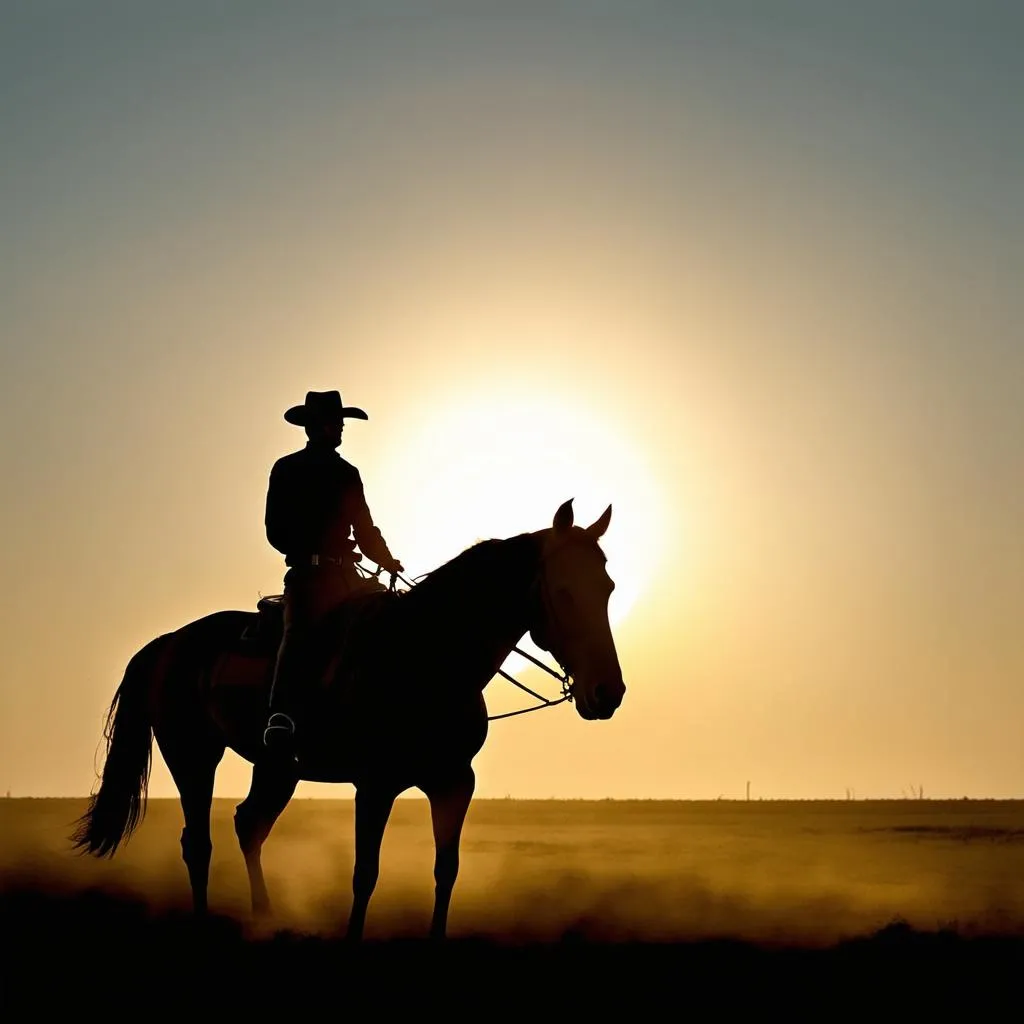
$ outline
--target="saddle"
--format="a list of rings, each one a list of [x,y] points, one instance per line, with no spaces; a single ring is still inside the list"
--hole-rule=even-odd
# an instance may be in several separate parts
[[[255,614],[250,616],[239,638],[242,653],[253,655],[262,655],[275,653],[280,644],[283,631],[283,595],[269,595],[258,599]]]
[[[284,595],[267,595],[258,600],[255,614],[250,616],[239,637],[242,653],[253,655],[275,653],[280,644],[283,632]],[[330,613],[329,618],[347,620],[347,632],[359,620],[365,619],[368,613],[382,606],[383,602],[366,600],[384,594],[388,588],[373,578],[362,581],[360,587],[334,611]]]

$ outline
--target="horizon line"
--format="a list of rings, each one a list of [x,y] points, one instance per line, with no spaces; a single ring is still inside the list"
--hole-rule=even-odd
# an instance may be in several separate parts
[[[705,803],[709,804],[726,803],[748,804],[763,803],[910,803],[914,804],[933,803],[993,802],[1006,803],[1024,802],[1024,795],[1011,797],[989,796],[935,796],[911,797],[907,796],[823,797],[725,797],[523,797],[507,795],[500,797],[475,797],[473,802],[522,803],[544,802],[551,803]],[[93,795],[14,795],[9,792],[0,797],[0,802],[22,800],[88,800]],[[291,801],[354,802],[354,796],[293,796]],[[398,799],[427,801],[427,797],[420,792],[401,793]],[[178,796],[153,796],[147,802],[181,802]],[[244,795],[213,797],[213,802],[234,802],[244,799]]]

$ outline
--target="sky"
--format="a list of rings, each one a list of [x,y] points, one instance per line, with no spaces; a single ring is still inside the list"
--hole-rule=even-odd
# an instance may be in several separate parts
[[[94,787],[103,715],[131,655],[153,637],[221,608],[246,608],[281,587],[282,562],[262,533],[267,476],[273,461],[305,441],[281,416],[309,390],[337,389],[371,418],[348,425],[341,453],[360,468],[375,521],[411,575],[430,570],[478,539],[541,529],[569,496],[582,523],[614,506],[604,546],[617,588],[610,611],[628,693],[613,720],[590,724],[565,707],[496,723],[475,763],[480,797],[741,798],[815,798],[929,796],[1024,797],[1024,334],[1024,64],[1024,8],[1011,2],[745,0],[506,2],[7,2],[0,4],[0,384],[3,661],[0,665],[0,789],[16,796],[85,795]],[[230,753],[218,772],[217,795],[245,794],[249,766]],[[509,685],[495,680],[485,692],[492,712],[521,706]],[[303,796],[349,796],[350,787],[302,785]],[[150,793],[176,793],[158,758]]]

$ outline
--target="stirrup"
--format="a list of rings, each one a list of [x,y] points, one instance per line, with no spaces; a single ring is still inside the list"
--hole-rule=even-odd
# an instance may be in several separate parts
[[[263,734],[263,742],[265,747],[279,747],[283,745],[289,745],[294,738],[296,729],[294,720],[288,715],[280,712],[276,712],[270,715],[268,722]]]

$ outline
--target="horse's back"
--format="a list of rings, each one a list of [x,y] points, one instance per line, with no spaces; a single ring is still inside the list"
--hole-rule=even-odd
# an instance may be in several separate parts
[[[181,627],[173,634],[179,643],[187,645],[198,652],[202,651],[205,645],[219,646],[224,644],[242,640],[245,634],[254,628],[259,617],[256,611],[222,610],[204,616],[188,623]]]

